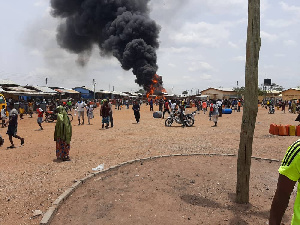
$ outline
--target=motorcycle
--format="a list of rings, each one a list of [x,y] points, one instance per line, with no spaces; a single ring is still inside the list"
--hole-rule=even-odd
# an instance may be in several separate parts
[[[271,114],[274,114],[275,113],[275,109],[273,105],[269,105],[269,112],[267,113]]]
[[[46,111],[45,114],[45,122],[52,122],[56,120],[57,120],[57,113],[53,111]],[[68,116],[70,121],[74,120],[73,119],[73,115],[69,113],[67,114]]]
[[[174,121],[179,124],[183,124],[181,125],[189,127],[193,126],[194,122],[194,116],[196,113],[196,111],[193,112],[189,114],[183,114],[183,122],[180,117],[180,113],[178,112],[172,112],[169,117],[165,120],[165,126],[166,126],[170,127],[173,123]]]

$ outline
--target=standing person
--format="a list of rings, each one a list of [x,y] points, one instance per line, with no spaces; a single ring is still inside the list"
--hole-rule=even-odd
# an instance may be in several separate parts
[[[281,224],[282,218],[289,203],[291,192],[293,191],[295,184],[300,178],[299,163],[300,165],[300,155],[299,151],[300,143],[300,139],[295,142],[290,146],[288,148],[285,156],[278,171],[279,172],[279,176],[277,185],[277,189],[274,197],[272,203],[270,212],[269,225],[277,225]],[[298,182],[297,194],[294,205],[294,212],[291,224],[296,225],[300,224],[300,207],[299,209],[300,202],[300,198],[299,194],[300,187]]]
[[[137,123],[139,123],[140,117],[140,106],[137,101],[134,101],[134,103],[132,107],[133,111],[134,111],[134,115]]]
[[[69,153],[70,149],[70,143],[72,135],[72,128],[71,123],[67,114],[63,106],[58,106],[57,109],[57,121],[55,127],[54,137],[54,141],[56,141],[56,155],[57,159],[60,159],[64,161],[70,161]]]
[[[72,103],[71,99],[68,99],[67,104],[67,106],[71,113],[72,109]]]
[[[241,106],[241,100],[238,100],[238,107],[237,112],[240,112]]]
[[[169,106],[169,102],[167,101],[165,101],[164,105],[164,109],[162,119],[164,119],[165,112],[168,112],[170,114]]]
[[[6,112],[5,105],[2,105],[1,113],[2,127],[3,129],[6,125],[6,121],[7,117],[6,116]]]
[[[86,107],[87,115],[88,119],[88,123],[90,126],[90,120],[94,118],[93,111],[94,109],[92,104],[88,104]]]
[[[282,106],[281,104],[282,110],[285,114],[285,112],[286,102],[284,101],[282,101]]]
[[[213,122],[216,123],[211,127],[216,127],[217,125],[219,113],[219,109],[218,104],[217,105],[215,101],[214,101],[212,106],[212,110],[213,110],[211,114]]]
[[[25,110],[25,106],[23,101],[20,101],[19,108],[20,115],[20,119],[23,119],[23,117]]]
[[[209,111],[210,109],[209,114],[209,119],[211,122],[211,118],[214,110],[214,105],[212,101],[209,106]]]
[[[24,145],[24,138],[21,137],[17,135],[18,117],[18,113],[16,109],[14,107],[13,103],[11,103],[11,110],[9,116],[8,127],[7,133],[9,136],[9,138],[11,145],[9,148],[15,148],[12,138],[13,137],[21,140],[21,145]]]
[[[164,102],[161,98],[159,101],[159,111],[161,111],[161,113],[163,108]]]
[[[150,107],[150,111],[153,111],[153,102],[152,98],[149,102]]]
[[[32,118],[33,110],[33,102],[31,101],[29,102],[28,103],[28,112],[30,116],[30,118]]]
[[[108,104],[110,108],[109,115],[109,119],[111,126],[112,128],[113,126],[113,114],[112,107],[113,109],[111,102],[110,103],[109,99],[106,100],[108,100]]]
[[[76,103],[76,105],[78,116],[78,125],[80,125],[80,118],[82,117],[82,123],[81,125],[84,125],[84,109],[86,105],[82,98],[81,99],[81,100]]]
[[[296,112],[296,105],[295,101],[292,101],[291,108],[291,112],[295,114]]]
[[[174,113],[176,110],[176,101],[173,100],[171,104],[171,111]]]
[[[110,108],[108,104],[108,101],[105,99],[104,98],[103,103],[100,110],[100,116],[102,116],[102,128],[104,128],[104,124],[106,124],[105,128],[108,129],[109,123],[109,116]]]
[[[202,102],[202,107],[204,114],[206,113],[207,109],[207,102],[205,101]]]
[[[38,115],[37,122],[40,128],[40,130],[43,130],[42,124],[43,120],[43,114],[44,112],[42,108],[40,107],[38,107],[36,111],[37,111]]]

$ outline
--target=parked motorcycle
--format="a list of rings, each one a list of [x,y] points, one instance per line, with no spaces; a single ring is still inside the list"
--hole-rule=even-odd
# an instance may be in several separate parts
[[[57,120],[57,113],[54,111],[46,111],[45,114],[45,122],[52,122],[56,120]],[[69,113],[67,114],[68,116],[70,121],[74,120],[73,119],[73,115]]]
[[[172,112],[169,117],[165,120],[165,126],[171,127],[170,126],[175,122],[179,124],[183,124],[181,125],[189,127],[193,126],[194,122],[194,116],[196,113],[196,111],[193,112],[189,114],[184,114],[183,117],[183,122],[180,118],[180,113],[178,112]]]

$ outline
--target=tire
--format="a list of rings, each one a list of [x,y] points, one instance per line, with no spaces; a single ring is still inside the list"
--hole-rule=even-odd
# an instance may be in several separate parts
[[[170,127],[172,125],[173,121],[171,118],[167,118],[165,121],[165,126]]]
[[[51,116],[46,117],[45,121],[48,122],[53,122],[54,120],[53,116],[49,115]]]
[[[193,126],[194,122],[194,119],[190,117],[189,116],[186,120],[186,126],[189,127]]]
[[[68,114],[69,120],[72,121],[73,121],[73,115],[72,114]]]

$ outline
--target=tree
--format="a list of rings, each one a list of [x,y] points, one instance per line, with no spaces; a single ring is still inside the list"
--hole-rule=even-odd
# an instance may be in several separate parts
[[[246,55],[245,78],[245,100],[240,136],[240,140],[237,163],[237,173],[236,196],[236,203],[249,203],[249,187],[250,173],[252,150],[253,138],[258,107],[257,108],[258,94],[258,67],[259,53],[261,44],[260,33],[260,0],[248,0],[248,25],[247,34]]]
[[[244,96],[245,88],[246,87],[239,87],[241,88],[237,87],[232,89],[237,93],[237,97],[240,98],[243,96]]]

